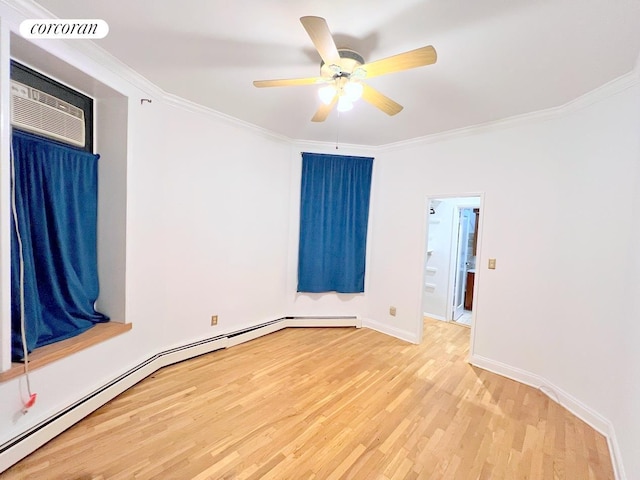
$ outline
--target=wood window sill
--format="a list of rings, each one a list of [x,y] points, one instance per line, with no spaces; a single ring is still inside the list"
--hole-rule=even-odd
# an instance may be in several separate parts
[[[85,332],[75,337],[38,348],[29,355],[29,371],[31,371],[44,366],[114,337],[132,329],[132,323],[105,322],[107,323],[99,323]],[[17,377],[24,373],[24,365],[21,363],[12,363],[11,369],[0,373],[0,383]]]

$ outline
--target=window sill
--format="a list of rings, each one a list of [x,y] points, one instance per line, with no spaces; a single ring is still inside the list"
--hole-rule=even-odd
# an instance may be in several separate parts
[[[105,341],[127,331],[131,330],[133,324],[129,323],[108,322],[104,323],[99,323],[85,332],[75,337],[41,347],[35,350],[29,356],[29,372],[49,364],[53,362]],[[24,373],[24,365],[21,363],[12,363],[11,369],[0,373],[0,382],[7,381],[18,377]]]

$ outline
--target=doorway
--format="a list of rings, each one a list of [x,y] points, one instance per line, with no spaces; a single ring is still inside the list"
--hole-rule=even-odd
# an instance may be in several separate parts
[[[474,293],[476,289],[476,260],[479,255],[479,227],[481,212],[481,195],[458,196],[452,195],[429,198],[427,212],[428,217],[426,250],[424,268],[423,296],[422,303],[424,316],[472,327],[473,321]]]

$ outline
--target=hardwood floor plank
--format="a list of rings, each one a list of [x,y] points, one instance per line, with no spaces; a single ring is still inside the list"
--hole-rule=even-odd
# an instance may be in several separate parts
[[[367,329],[288,329],[230,348],[162,369],[101,408],[2,474],[4,479],[170,479],[174,478],[223,479],[445,479],[614,480],[606,439],[537,390],[467,364],[469,329],[425,318],[425,341],[415,346]]]

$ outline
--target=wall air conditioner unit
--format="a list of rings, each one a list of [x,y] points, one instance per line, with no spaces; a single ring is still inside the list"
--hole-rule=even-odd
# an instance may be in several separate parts
[[[12,80],[11,85],[11,123],[14,127],[80,147],[85,147],[85,123],[83,110],[60,99],[31,87]]]

